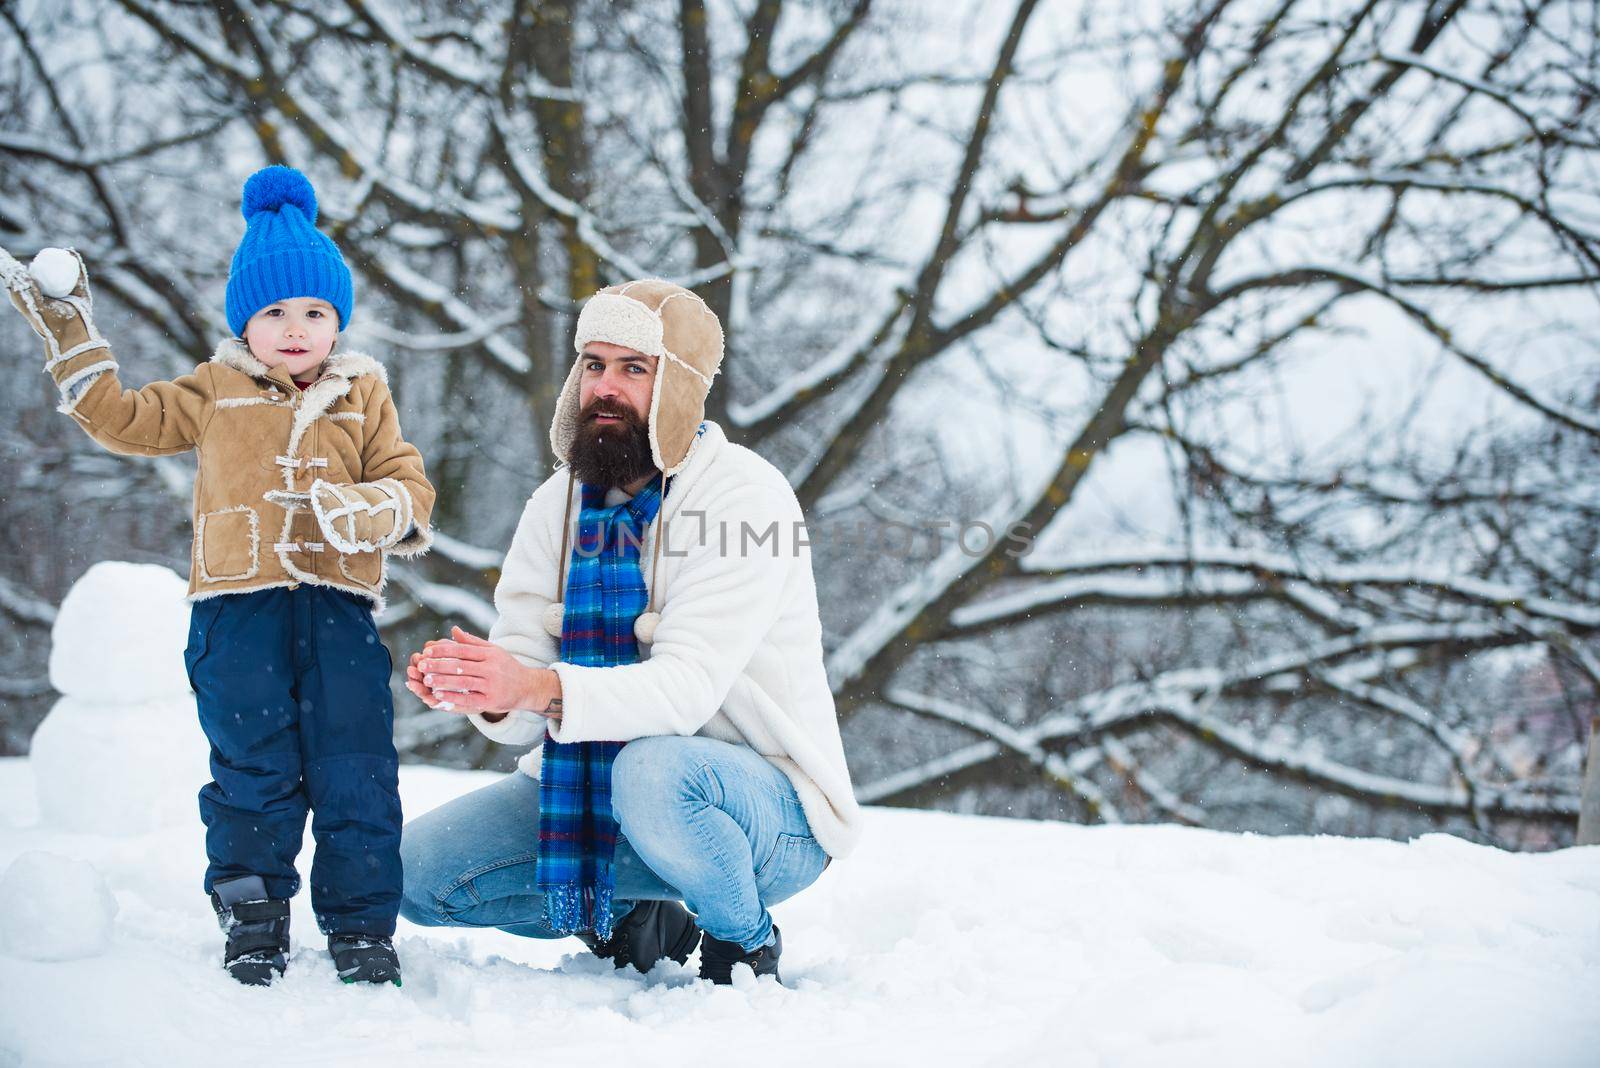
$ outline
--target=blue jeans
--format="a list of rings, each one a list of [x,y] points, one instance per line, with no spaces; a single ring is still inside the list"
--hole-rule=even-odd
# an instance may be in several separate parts
[[[631,741],[621,751],[612,767],[613,808],[621,833],[615,850],[615,917],[622,917],[640,900],[682,899],[708,934],[751,950],[770,942],[773,922],[767,908],[807,888],[821,874],[828,858],[814,838],[794,788],[783,773],[749,748],[700,737],[657,736]],[[529,937],[560,938],[547,924],[534,874],[539,816],[539,782],[516,773],[422,815],[405,826],[401,840],[405,883],[400,915],[420,925],[490,927]]]

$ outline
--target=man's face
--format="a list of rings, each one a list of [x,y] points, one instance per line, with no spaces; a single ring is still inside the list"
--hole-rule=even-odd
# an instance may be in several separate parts
[[[585,484],[623,488],[657,471],[651,457],[648,433],[648,415],[658,359],[625,347],[603,342],[590,342],[583,352],[580,377],[580,418],[571,458],[574,475]]]

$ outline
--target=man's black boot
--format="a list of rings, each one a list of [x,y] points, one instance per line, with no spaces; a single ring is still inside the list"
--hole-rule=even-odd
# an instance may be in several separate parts
[[[778,970],[778,963],[782,950],[781,932],[774,926],[772,943],[752,951],[744,951],[738,943],[722,941],[707,933],[702,938],[699,977],[718,985],[731,985],[731,971],[736,964],[749,965],[757,977],[769,975],[781,982]]]
[[[268,899],[263,878],[251,875],[214,884],[211,899],[220,926],[226,935],[223,967],[238,981],[246,985],[266,986],[285,972],[289,943],[290,908],[288,900]]]
[[[680,964],[684,963],[699,942],[701,933],[692,914],[679,902],[666,900],[640,901],[630,912],[615,924],[611,938],[602,941],[591,931],[578,932],[577,936],[596,956],[610,960],[618,970],[631,965],[640,972],[647,973],[660,960],[669,958]]]
[[[341,980],[346,983],[364,982],[375,983],[391,982],[398,987],[402,985],[400,961],[390,938],[357,933],[337,934],[328,936],[328,948]]]

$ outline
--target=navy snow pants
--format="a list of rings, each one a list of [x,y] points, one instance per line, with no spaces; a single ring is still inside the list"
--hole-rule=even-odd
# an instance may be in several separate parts
[[[402,892],[401,820],[390,682],[391,661],[365,600],[339,590],[304,584],[208,598],[193,604],[186,662],[203,729],[210,742],[211,781],[198,794],[209,860],[204,889],[241,876],[260,875],[271,898],[290,898],[300,887],[295,865],[309,809],[316,846],[310,877],[313,909],[322,932],[392,936]]]

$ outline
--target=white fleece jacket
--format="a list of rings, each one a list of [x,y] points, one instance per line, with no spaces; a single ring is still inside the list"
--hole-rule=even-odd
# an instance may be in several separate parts
[[[499,617],[488,637],[529,666],[554,668],[561,679],[564,712],[558,726],[537,713],[517,709],[493,724],[474,714],[470,720],[488,737],[508,745],[542,743],[547,727],[555,741],[627,740],[656,735],[701,735],[752,747],[793,782],[817,841],[831,857],[845,857],[856,845],[861,827],[824,664],[816,594],[801,509],[784,476],[758,454],[728,441],[719,426],[708,421],[685,466],[673,480],[661,520],[641,548],[641,568],[649,585],[655,529],[664,531],[654,607],[660,614],[652,646],[641,646],[641,663],[614,667],[581,666],[558,662],[559,645],[541,623],[555,593],[569,473],[559,470],[533,493],[518,524],[494,597]],[[521,771],[537,777],[541,756],[537,748],[519,760]]]

